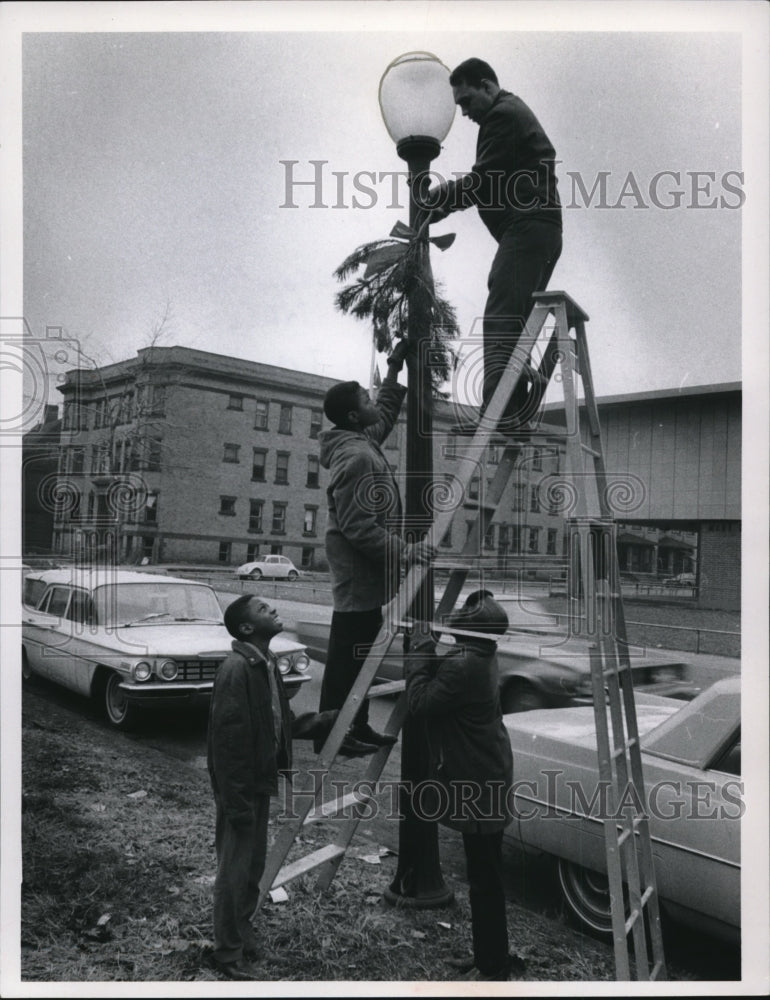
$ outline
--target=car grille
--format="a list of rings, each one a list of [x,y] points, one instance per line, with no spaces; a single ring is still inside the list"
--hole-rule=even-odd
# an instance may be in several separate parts
[[[222,661],[219,659],[194,659],[185,661],[178,661],[179,671],[176,680],[186,682],[213,681],[218,667]]]

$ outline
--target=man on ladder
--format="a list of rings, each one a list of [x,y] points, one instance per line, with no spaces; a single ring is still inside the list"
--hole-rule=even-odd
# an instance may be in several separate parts
[[[488,276],[488,293],[483,320],[484,366],[482,415],[486,410],[531,311],[533,292],[545,290],[562,249],[562,214],[557,190],[554,147],[533,112],[519,97],[500,88],[496,74],[489,64],[474,57],[458,65],[449,77],[455,102],[464,114],[479,126],[475,163],[470,172],[430,190],[424,207],[430,212],[429,223],[439,222],[452,212],[475,205],[484,224],[499,245]],[[521,380],[498,428],[503,431],[531,418],[537,410],[538,392],[527,395],[527,383]]]

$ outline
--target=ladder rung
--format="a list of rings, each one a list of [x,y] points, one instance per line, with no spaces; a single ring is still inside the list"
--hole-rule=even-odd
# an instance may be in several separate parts
[[[632,817],[632,825],[630,829],[628,828],[624,829],[618,837],[618,841],[617,842],[619,847],[623,845],[629,837],[631,833],[635,831],[640,826],[642,821],[641,817]]]
[[[345,849],[334,844],[329,844],[284,867],[279,871],[271,887],[276,888],[338,857],[344,855]]]
[[[400,693],[405,690],[405,681],[401,680],[389,682],[374,685],[370,688],[367,694],[367,699],[382,697]]]
[[[650,973],[650,980],[655,980],[658,976],[664,969],[664,964],[663,960],[659,959],[655,963]]]
[[[600,458],[601,456],[600,452],[588,445],[582,442],[581,443],[581,447],[584,452],[596,458]]]
[[[373,796],[358,792],[352,792],[340,798],[329,800],[320,804],[310,811],[304,820],[303,825],[337,816],[356,804],[370,802]]]
[[[645,890],[641,898],[641,903],[640,908],[632,911],[625,923],[625,928],[627,934],[630,931],[633,925],[640,916],[644,907],[649,901],[653,892],[653,886],[648,886]]]
[[[622,746],[618,747],[611,752],[612,759],[617,759],[638,742],[636,737],[632,737],[624,742]]]

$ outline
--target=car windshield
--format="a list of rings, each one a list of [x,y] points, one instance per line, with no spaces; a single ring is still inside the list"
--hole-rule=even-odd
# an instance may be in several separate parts
[[[98,620],[103,625],[132,625],[144,623],[192,622],[193,621],[222,623],[222,613],[214,592],[208,587],[182,583],[168,582],[161,580],[149,582],[104,585],[95,590],[94,597]]]

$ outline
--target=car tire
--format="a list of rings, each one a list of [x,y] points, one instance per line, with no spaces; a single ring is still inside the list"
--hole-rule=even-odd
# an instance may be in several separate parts
[[[605,874],[588,869],[576,863],[560,858],[558,862],[558,878],[562,894],[570,915],[578,926],[606,939],[612,939],[612,925],[611,904],[608,879]],[[628,906],[626,902],[625,911],[627,916]]]
[[[501,692],[501,703],[503,714],[517,713],[547,707],[547,700],[535,686],[527,681],[516,679],[507,683]]]
[[[136,722],[136,708],[130,704],[119,688],[122,676],[114,671],[104,671],[101,676],[97,685],[97,696],[101,699],[103,711],[107,721],[112,727],[122,730],[130,730]]]
[[[21,655],[21,665],[22,681],[27,684],[33,681],[35,675],[30,666],[28,657],[25,649],[22,648]]]
[[[288,573],[287,579],[292,582],[294,581],[298,578],[298,574],[297,571],[293,570]]]
[[[261,580],[263,575],[261,570],[255,569],[249,574],[248,579],[255,581]]]

